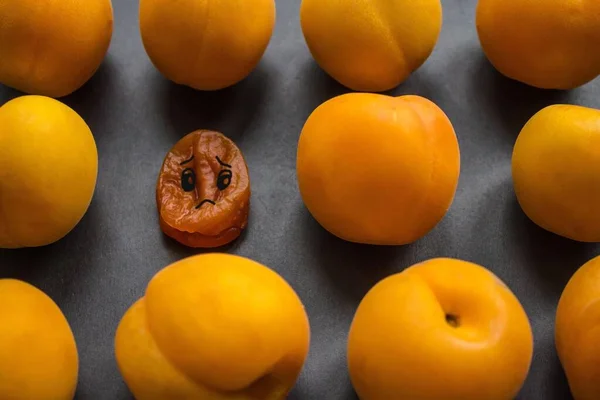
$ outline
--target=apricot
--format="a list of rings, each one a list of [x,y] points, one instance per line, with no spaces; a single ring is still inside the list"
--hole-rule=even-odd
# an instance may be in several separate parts
[[[306,359],[310,338],[309,323],[301,301],[287,282],[272,270],[254,261],[238,256],[214,253],[191,257],[175,263],[162,270],[150,281],[144,297],[138,301],[126,312],[116,332],[115,347],[117,362],[124,379],[137,400],[166,399],[255,400],[283,400],[294,385]]]
[[[504,0],[479,0],[476,15],[476,26],[482,48],[489,60],[499,72],[510,78],[532,86],[544,89],[570,89],[583,85],[600,75],[600,17],[600,2],[593,0],[546,0],[542,1]]]
[[[517,138],[512,157],[512,174],[515,192],[519,203],[526,215],[535,223],[546,230],[570,239],[583,242],[600,242],[600,150],[600,110],[570,105],[554,105],[545,108],[534,115],[525,125]]]
[[[300,136],[297,154],[297,173],[300,192],[307,209],[326,230],[347,241],[371,244],[398,245],[410,243],[427,234],[443,217],[452,203],[458,182],[460,167],[459,147],[452,124],[442,110],[432,102],[419,96],[406,96],[394,97],[378,94],[352,93],[336,97],[319,106],[309,117]]]
[[[519,392],[528,374],[533,354],[533,336],[528,318],[519,301],[505,284],[491,272],[481,266],[461,260],[439,258],[420,263],[378,282],[362,300],[352,322],[348,339],[348,366],[352,382],[360,398],[364,400],[415,399],[428,400],[453,399],[460,400],[512,400]]]
[[[440,0],[355,0],[351,1],[329,0],[302,0],[300,13],[302,30],[309,49],[317,63],[332,77],[344,86],[356,91],[379,92],[392,89],[404,81],[429,58],[437,42],[442,26],[442,6]]]
[[[35,287],[25,282],[9,279],[0,279],[0,398],[8,400],[73,400],[77,384],[79,363],[76,343],[69,324],[62,312],[52,299]]]
[[[165,234],[187,246],[209,248],[222,246],[236,239],[247,225],[251,192],[248,169],[241,151],[232,141],[219,132],[203,130],[198,130],[187,135],[178,142],[166,156],[158,180],[156,193],[161,228]]]
[[[597,339],[600,332],[599,306],[600,302],[600,257],[596,257],[586,263],[571,277],[560,298],[556,314],[555,339],[558,355],[566,374],[571,391],[575,400],[595,400],[600,398],[600,344]]]
[[[199,90],[216,90],[231,86],[246,78],[256,67],[263,55],[270,41],[275,25],[275,0],[214,1],[192,0],[140,0],[140,26],[143,43],[147,53],[154,66],[169,80]]]
[[[95,190],[98,168],[98,154],[92,133],[85,122],[74,110],[54,99],[40,96],[23,96],[10,101],[0,107],[0,248],[36,247],[51,244],[66,236],[80,221],[88,210]]]
[[[111,41],[113,29],[113,13],[111,0],[74,1],[2,0],[0,4],[0,83],[29,94],[59,97],[68,95],[82,87],[95,73],[106,55]]]

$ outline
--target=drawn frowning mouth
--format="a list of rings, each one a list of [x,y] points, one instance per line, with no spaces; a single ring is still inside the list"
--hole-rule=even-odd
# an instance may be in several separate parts
[[[217,204],[213,201],[208,199],[205,199],[203,200],[194,208],[197,209],[198,209],[202,207],[205,203],[209,203],[213,205]]]

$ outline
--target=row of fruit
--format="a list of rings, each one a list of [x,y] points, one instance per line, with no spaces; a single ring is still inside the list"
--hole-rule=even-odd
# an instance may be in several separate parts
[[[272,270],[244,257],[213,253],[183,259],[161,270],[150,281],[142,298],[135,302],[123,316],[115,335],[115,357],[122,377],[137,399],[204,399],[217,400],[284,399],[294,386],[303,367],[310,348],[310,325],[301,300],[285,280]],[[534,347],[530,322],[518,299],[500,279],[483,267],[455,259],[432,259],[410,267],[377,283],[360,302],[347,335],[347,362],[351,381],[361,399],[514,399],[529,373]],[[69,324],[56,304],[40,290],[24,282],[0,279],[0,356],[0,397],[15,400],[72,399],[76,390],[79,369],[78,350]],[[556,316],[556,347],[575,399],[591,400],[599,397],[597,327],[594,311],[600,295],[600,256],[581,267],[567,285],[560,300]]]
[[[300,193],[308,210],[325,229],[344,240],[366,244],[397,245],[412,243],[430,232],[446,214],[453,201],[460,175],[460,152],[457,138],[450,120],[436,104],[420,96],[392,97],[378,94],[350,93],[326,101],[309,116],[300,135],[297,152],[297,176]],[[59,240],[71,231],[85,214],[93,197],[98,169],[98,154],[92,133],[82,118],[70,108],[57,100],[41,96],[21,96],[0,107],[0,169],[12,172],[1,175],[3,209],[0,248],[43,246]],[[597,173],[600,159],[600,111],[577,106],[557,105],[545,108],[532,117],[519,134],[513,152],[512,165],[515,194],[525,213],[542,228],[570,239],[585,242],[600,242],[600,177]],[[248,168],[240,149],[229,139],[218,132],[200,130],[185,136],[167,153],[157,181],[156,193],[161,230],[186,246],[209,248],[222,246],[237,238],[247,224],[251,194]],[[40,169],[39,165],[49,165],[53,168]]]
[[[442,28],[443,12],[440,0],[385,0],[352,2],[312,0],[301,0],[300,19],[306,44],[319,65],[336,80],[352,90],[374,92],[389,90],[400,84],[429,58],[438,40]],[[144,47],[155,66],[170,80],[201,90],[218,90],[235,84],[249,75],[259,62],[269,43],[274,30],[276,13],[274,0],[255,0],[239,2],[140,0],[139,23]],[[546,89],[569,89],[588,83],[600,74],[598,15],[600,4],[594,1],[547,0],[543,2],[512,0],[479,0],[475,11],[477,32],[484,52],[495,67],[506,76],[533,86]],[[3,0],[0,24],[0,82],[27,93],[58,97],[67,95],[80,88],[97,70],[110,45],[113,29],[112,0],[39,2],[35,0]]]

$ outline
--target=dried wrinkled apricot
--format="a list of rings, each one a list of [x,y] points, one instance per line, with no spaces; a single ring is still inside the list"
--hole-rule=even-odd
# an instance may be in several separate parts
[[[185,245],[197,248],[212,248],[222,246],[236,239],[247,225],[250,195],[250,183],[248,169],[244,158],[238,147],[229,139],[219,132],[204,130],[198,130],[185,136],[170,150],[165,159],[157,183],[157,202],[161,228],[165,234]]]

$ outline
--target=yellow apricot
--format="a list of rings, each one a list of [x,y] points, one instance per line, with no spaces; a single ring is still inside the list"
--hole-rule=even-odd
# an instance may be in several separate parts
[[[275,23],[275,0],[248,0],[240,1],[208,0],[140,0],[140,28],[144,46],[149,57],[157,69],[169,80],[199,90],[218,90],[235,84],[247,77],[258,64],[270,41]]]
[[[76,1],[54,0],[1,0],[0,5],[0,83],[4,84],[26,93],[54,97],[62,97],[72,93],[85,84],[98,69],[108,50],[111,41],[113,29],[113,13],[111,0],[90,0]]]
[[[275,272],[251,260],[237,256],[216,253],[191,257],[175,263],[159,272],[149,283],[145,296],[133,305],[124,316],[116,333],[115,348],[119,368],[129,387],[138,400],[163,399],[274,400],[283,400],[295,383],[307,356],[310,336],[308,320],[301,301],[290,286]]]
[[[392,89],[404,81],[427,60],[434,48],[441,31],[442,21],[442,6],[440,0],[311,0],[302,0],[300,13],[302,29],[307,45],[316,61],[326,72],[340,83],[353,90],[360,91],[378,92]]]
[[[79,363],[76,343],[68,322],[59,308],[46,294],[28,283],[10,279],[0,279],[0,400],[73,400],[77,384]]]
[[[95,191],[98,169],[98,155],[93,135],[86,123],[74,110],[54,99],[40,96],[23,96],[10,101],[0,108],[0,248],[12,248],[44,246],[58,241],[70,232],[79,222],[87,211]]]

